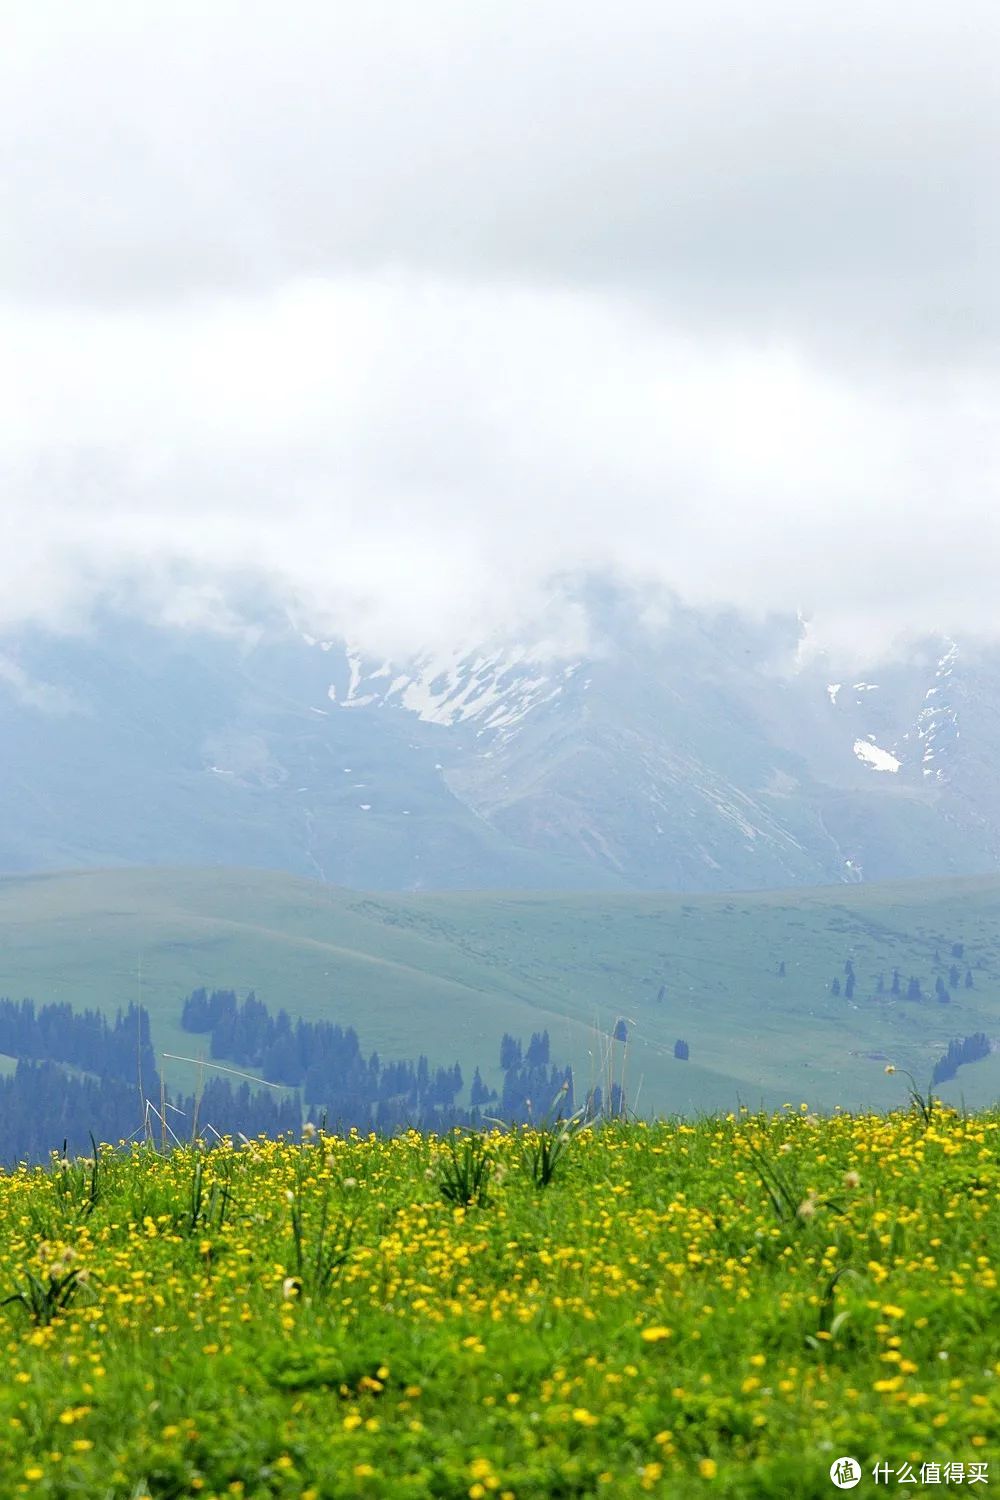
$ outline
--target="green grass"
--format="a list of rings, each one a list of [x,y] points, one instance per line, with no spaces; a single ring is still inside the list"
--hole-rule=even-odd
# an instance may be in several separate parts
[[[0,1175],[0,1297],[14,1297],[0,1314],[8,1377],[0,1388],[0,1495],[111,1500],[248,1499],[563,1500],[595,1496],[827,1497],[831,1461],[850,1454],[869,1472],[875,1463],[996,1462],[1000,1362],[996,1326],[1000,1114],[903,1114],[817,1118],[798,1110],[683,1122],[614,1124],[572,1133],[544,1188],[530,1168],[537,1139],[491,1134],[471,1149],[489,1162],[486,1190],[466,1209],[446,1195],[457,1161],[445,1142],[413,1134],[393,1141],[324,1138],[158,1156],[151,1148],[103,1149],[96,1160]]]
[[[626,1070],[630,1096],[641,1114],[806,1102],[817,1107],[884,1108],[906,1098],[902,1085],[883,1076],[887,1058],[925,1081],[950,1038],[978,1031],[1000,1035],[1000,877],[743,895],[555,895],[508,893],[362,894],[266,871],[146,869],[17,878],[0,880],[0,993],[116,1009],[140,995],[152,1014],[158,1051],[197,1056],[206,1043],[179,1030],[180,1000],[197,984],[255,990],[271,1008],[356,1025],[364,1048],[395,1058],[427,1053],[434,1064],[460,1060],[468,1078],[477,1063],[495,1084],[500,1036],[549,1028],[554,1058],[573,1063],[579,1089],[603,1079],[605,1039],[619,1015],[631,1021]],[[998,1069],[993,1058],[963,1069],[945,1092],[975,1108],[998,1098]],[[873,997],[876,974],[893,968],[919,976],[931,997],[920,1004]],[[946,975],[955,941],[975,970],[976,988],[956,990],[950,1008],[934,1003],[934,976]],[[849,957],[859,978],[853,1003],[830,992]],[[191,1088],[195,1069],[169,1061],[163,1066],[170,1088]],[[673,1059],[678,1037],[690,1044],[690,1062]]]

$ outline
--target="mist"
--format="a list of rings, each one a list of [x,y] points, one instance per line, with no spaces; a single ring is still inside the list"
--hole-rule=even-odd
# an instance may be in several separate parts
[[[1,626],[10,633],[28,620],[77,629],[101,599],[168,620],[231,628],[244,613],[248,579],[307,624],[385,650],[540,631],[565,646],[580,626],[552,580],[592,569],[705,606],[802,613],[831,650],[876,656],[914,632],[993,633],[998,497],[995,161],[1000,113],[989,60],[999,28],[995,9],[847,5],[832,16],[716,3],[684,15],[655,6],[430,7],[212,6],[14,6],[0,113],[10,151],[0,263]]]

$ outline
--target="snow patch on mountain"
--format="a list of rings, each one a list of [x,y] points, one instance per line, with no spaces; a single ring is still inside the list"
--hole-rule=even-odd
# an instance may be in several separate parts
[[[923,777],[943,782],[946,778],[946,766],[939,761],[949,742],[959,739],[958,714],[948,695],[958,655],[957,646],[952,641],[938,663],[935,674],[935,684],[928,689],[925,695],[924,705],[918,713],[916,731],[922,746],[921,768]]]
[[[854,752],[858,759],[877,771],[898,773],[902,762],[892,754],[875,744],[873,738],[866,739],[856,739],[853,746]]]
[[[372,705],[402,707],[426,722],[451,727],[462,722],[475,722],[478,734],[487,731],[511,732],[535,709],[559,697],[567,683],[580,667],[578,662],[550,670],[523,651],[502,650],[471,652],[459,649],[449,653],[423,655],[406,664],[385,662],[367,671],[361,653],[349,646],[345,652],[350,674],[346,694],[339,700],[341,707],[356,708]],[[338,701],[334,685],[328,690],[331,701]]]

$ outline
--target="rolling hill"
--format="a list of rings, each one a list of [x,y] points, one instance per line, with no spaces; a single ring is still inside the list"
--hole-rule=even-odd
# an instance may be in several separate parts
[[[206,1044],[178,1026],[182,998],[197,985],[254,991],[272,1010],[355,1025],[365,1052],[376,1047],[383,1058],[428,1056],[433,1064],[460,1061],[468,1081],[476,1064],[496,1084],[500,1037],[549,1029],[554,1060],[573,1063],[579,1089],[604,1080],[608,1055],[638,1113],[690,1113],[738,1106],[889,1107],[907,1097],[903,1075],[885,1076],[886,1062],[911,1070],[922,1087],[951,1038],[979,1032],[1000,1036],[1000,877],[741,894],[361,893],[279,873],[249,870],[139,868],[0,879],[0,994],[115,1009],[139,997],[150,1010],[157,1052],[197,1058]],[[940,1093],[976,1105],[996,1099],[1000,1076],[996,1054],[962,1069]],[[169,1087],[189,1087],[194,1067],[169,1058],[162,1065]],[[609,1039],[618,1019],[626,1021],[627,1046]],[[920,980],[922,999],[904,998],[911,976]],[[674,1059],[677,1039],[689,1042],[690,1061]],[[947,1005],[934,996],[938,978],[951,991]],[[848,963],[856,974],[852,998],[844,993]],[[901,994],[891,994],[893,969],[899,971]]]

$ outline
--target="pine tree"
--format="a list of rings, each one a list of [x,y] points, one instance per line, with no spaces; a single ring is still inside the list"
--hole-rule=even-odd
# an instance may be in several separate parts
[[[522,1058],[522,1049],[520,1041],[505,1032],[501,1042],[500,1055],[500,1068],[506,1072],[521,1065]]]
[[[470,1102],[473,1107],[489,1102],[492,1096],[491,1092],[484,1084],[478,1067],[475,1068],[470,1094]]]
[[[542,1033],[533,1033],[525,1056],[526,1065],[530,1067],[544,1066],[548,1065],[550,1045],[548,1031],[546,1030]]]

